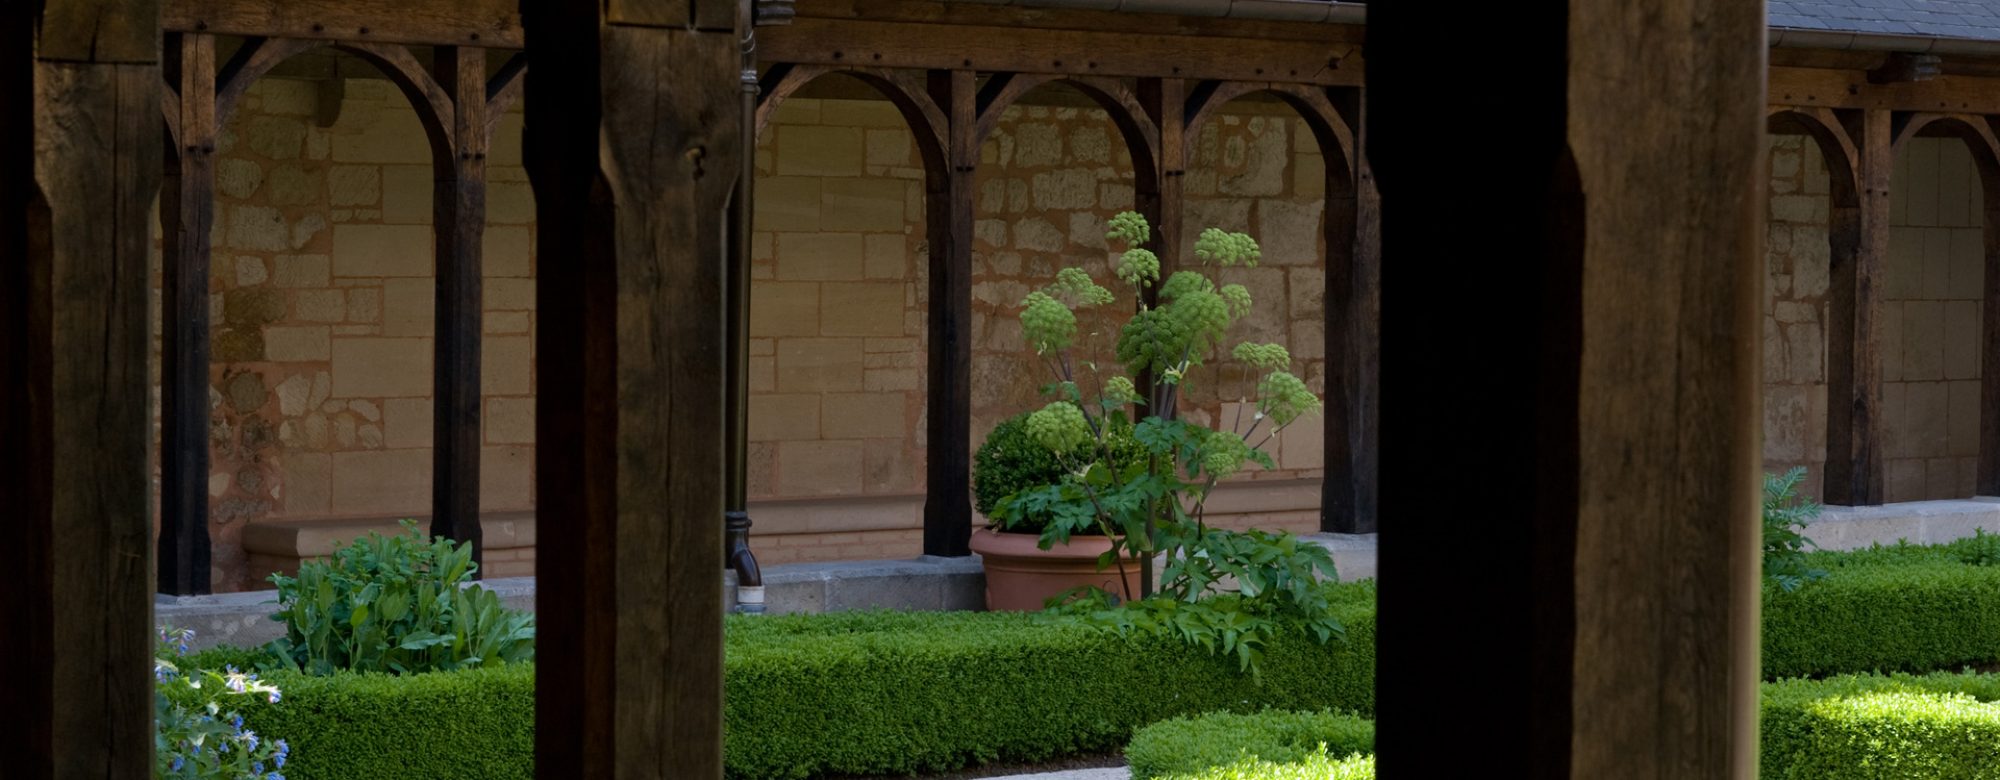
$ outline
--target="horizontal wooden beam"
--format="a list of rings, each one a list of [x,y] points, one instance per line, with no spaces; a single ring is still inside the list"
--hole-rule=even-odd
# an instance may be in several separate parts
[[[1093,30],[801,18],[791,25],[758,30],[758,54],[763,61],[805,64],[1109,76],[1275,81],[1333,86],[1359,86],[1362,80],[1359,47],[1345,43],[1217,37],[1189,37],[1134,33],[1121,28]]]
[[[958,0],[797,0],[796,17],[842,20],[867,19],[879,21],[1043,29],[1112,30],[1145,35],[1200,36],[1305,41],[1356,47],[1365,39],[1362,25],[1312,23],[1203,16],[1008,6]]]
[[[341,0],[337,2],[273,2],[269,0],[165,0],[162,7],[162,27],[168,31],[198,31],[218,34],[431,45],[475,45],[492,48],[519,48],[524,45],[517,0]]]
[[[2000,113],[2000,78],[1947,75],[1925,81],[1871,84],[1866,71],[1792,67],[1771,67],[1769,71],[1768,101],[1774,105],[1958,113]]]

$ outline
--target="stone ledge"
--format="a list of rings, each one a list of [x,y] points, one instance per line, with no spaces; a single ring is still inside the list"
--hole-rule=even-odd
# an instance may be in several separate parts
[[[297,518],[254,521],[244,528],[241,545],[248,554],[294,559],[330,556],[337,545],[349,544],[370,532],[391,536],[400,532],[399,522],[403,519],[415,520],[421,529],[428,529],[429,517],[419,515],[340,518]],[[536,517],[533,511],[482,512],[481,523],[486,549],[532,548],[536,542]]]
[[[1826,507],[1819,519],[1807,525],[1803,533],[1821,548],[1833,550],[1851,550],[1877,543],[1889,545],[1903,539],[1915,544],[1939,544],[1974,535],[1976,530],[2000,531],[2000,497],[1976,497],[1968,499],[1909,502],[1866,507]]]

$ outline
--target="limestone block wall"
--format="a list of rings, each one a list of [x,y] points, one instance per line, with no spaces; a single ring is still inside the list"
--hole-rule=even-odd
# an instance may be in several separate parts
[[[433,308],[434,285],[430,153],[413,110],[386,80],[349,79],[336,122],[322,128],[315,120],[319,82],[268,77],[255,84],[219,136],[212,280],[212,471],[209,483],[215,588],[254,587],[240,537],[247,524],[280,519],[428,516],[431,480]],[[519,113],[505,117],[489,163],[488,227],[485,242],[484,436],[482,506],[495,511],[532,508],[533,199],[519,157]],[[496,563],[488,573],[510,575],[509,563]]]
[[[1883,425],[1886,499],[1891,502],[1968,497],[1973,494],[1979,424],[1981,295],[1984,274],[1981,191],[1968,148],[1955,138],[1916,138],[1898,155],[1892,181],[1890,250],[1882,290]],[[1827,415],[1825,297],[1828,282],[1827,171],[1818,147],[1798,135],[1771,138],[1771,183],[1764,334],[1765,466],[1773,472],[1801,464],[1809,469],[1809,494],[1820,495]]]

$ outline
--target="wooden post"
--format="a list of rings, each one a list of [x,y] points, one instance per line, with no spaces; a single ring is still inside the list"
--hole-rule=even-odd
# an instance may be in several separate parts
[[[975,198],[975,170],[979,155],[977,88],[974,72],[968,70],[938,71],[931,75],[932,98],[947,114],[947,175],[927,190],[926,216],[930,250],[926,499],[924,513],[924,555],[968,556],[972,516],[970,497],[971,415],[971,260]]]
[[[474,561],[483,560],[483,536],[479,517],[482,401],[482,242],[485,224],[486,162],[488,146],[486,50],[475,47],[440,47],[436,53],[436,77],[453,102],[451,155],[434,159],[435,183],[433,198],[436,259],[434,393],[434,458],[432,534],[473,544]]]
[[[1382,193],[1382,512],[1422,520],[1383,530],[1377,672],[1378,764],[1385,777],[1623,778],[1633,780],[1753,778],[1756,770],[1760,289],[1763,272],[1764,22],[1757,0],[1577,0],[1548,4],[1470,4],[1443,16],[1418,3],[1370,4],[1368,59],[1370,158]],[[1464,62],[1508,61],[1509,88],[1437,98],[1437,85],[1463,76]],[[1429,734],[1447,697],[1482,727],[1470,743],[1441,751]],[[1436,671],[1461,661],[1467,641],[1480,646],[1481,694],[1468,705]],[[1505,117],[1480,126],[1478,176],[1449,154],[1468,117]],[[1461,511],[1443,496],[1477,496],[1479,511]]]
[[[1326,253],[1324,353],[1328,362],[1323,416],[1324,454],[1320,529],[1327,532],[1361,534],[1378,531],[1379,322],[1380,312],[1379,201],[1365,157],[1361,128],[1356,126],[1354,159],[1342,166],[1326,165],[1324,226]],[[1359,94],[1355,94],[1344,115],[1357,118],[1361,115]],[[1329,158],[1340,150],[1321,149]]]
[[[178,112],[173,152],[165,157],[165,178],[160,200],[162,261],[161,442],[160,532],[158,541],[157,586],[161,593],[184,595],[209,593],[211,587],[208,491],[210,464],[210,278],[217,128],[214,36],[202,33],[179,34],[174,64]]]
[[[1147,113],[1159,130],[1159,163],[1154,181],[1135,182],[1135,204],[1152,226],[1153,241],[1150,247],[1160,259],[1163,278],[1179,267],[1185,203],[1184,187],[1187,164],[1187,81],[1176,78],[1149,79],[1138,81],[1139,98]]]
[[[1894,159],[1891,114],[1888,110],[1869,109],[1846,112],[1847,134],[1855,141],[1858,159],[1852,163],[1859,178],[1852,204],[1835,201],[1830,212],[1827,381],[1830,401],[1827,407],[1827,456],[1824,468],[1824,500],[1826,504],[1848,506],[1880,505],[1884,500],[1884,464],[1879,454],[1883,428],[1881,362],[1877,324],[1882,307],[1877,282],[1883,275],[1888,252],[1891,175]]]
[[[148,268],[153,199],[158,194],[163,151],[159,11],[156,0],[48,0],[0,7],[0,231],[0,437],[13,451],[0,483],[10,516],[8,543],[0,546],[0,615],[6,615],[14,671],[0,688],[0,707],[12,725],[0,731],[0,748],[9,778],[147,778],[152,758],[151,595],[148,463]]]
[[[725,207],[738,167],[738,40],[735,29],[694,24],[716,0],[615,0],[607,4],[530,0],[523,8],[530,59],[526,88],[526,157],[536,193],[540,256],[553,259],[538,278],[537,303],[541,382],[536,400],[538,503],[546,522],[539,546],[538,612],[542,625],[537,672],[537,777],[718,780],[721,776],[721,692],[723,449],[723,292]]]

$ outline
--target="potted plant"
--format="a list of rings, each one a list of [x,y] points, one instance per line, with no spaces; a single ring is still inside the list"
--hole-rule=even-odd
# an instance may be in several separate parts
[[[1321,402],[1290,369],[1290,355],[1282,345],[1242,342],[1226,353],[1259,374],[1254,397],[1244,399],[1253,412],[1211,427],[1179,418],[1178,401],[1200,367],[1222,355],[1229,328],[1252,310],[1251,293],[1241,284],[1218,284],[1210,268],[1255,267],[1262,253],[1251,236],[1210,228],[1196,241],[1193,266],[1162,278],[1159,257],[1144,248],[1151,228],[1138,213],[1124,212],[1111,219],[1107,238],[1128,247],[1115,261],[1116,276],[1142,304],[1118,327],[1079,329],[1078,312],[1100,314],[1116,297],[1079,268],[1063,268],[1049,286],[1025,296],[1021,316],[1024,339],[1054,380],[1043,389],[1053,399],[1021,420],[1027,435],[1055,459],[1063,474],[1057,482],[1019,489],[994,504],[992,515],[1007,527],[1040,522],[1039,547],[1050,550],[1094,531],[1106,540],[1099,569],[1137,569],[1136,599],[1096,586],[1065,601],[1117,628],[1170,634],[1237,658],[1247,668],[1254,666],[1261,645],[1275,633],[1303,627],[1325,641],[1342,632],[1318,579],[1335,574],[1328,551],[1288,535],[1214,528],[1206,523],[1205,502],[1218,483],[1253,464],[1275,466],[1264,446],[1294,421],[1318,409]],[[1116,334],[1109,352],[1094,343],[1099,332]]]
[[[991,610],[1027,611],[1041,609],[1052,599],[1081,588],[1097,587],[1126,599],[1138,595],[1138,564],[1129,555],[1115,567],[1100,567],[1100,560],[1110,553],[1113,541],[1096,528],[1085,529],[1063,542],[1043,546],[1040,541],[1053,516],[1044,512],[1022,512],[1007,520],[990,520],[999,502],[1018,492],[1061,484],[1070,475],[1060,459],[1031,435],[1027,422],[1032,412],[1025,412],[1001,422],[986,437],[974,458],[973,491],[975,508],[990,524],[974,531],[969,547],[981,557],[985,572],[987,608]],[[1127,432],[1114,435],[1114,446],[1136,455],[1138,447]],[[1071,461],[1084,456],[1085,452],[1069,453]]]

